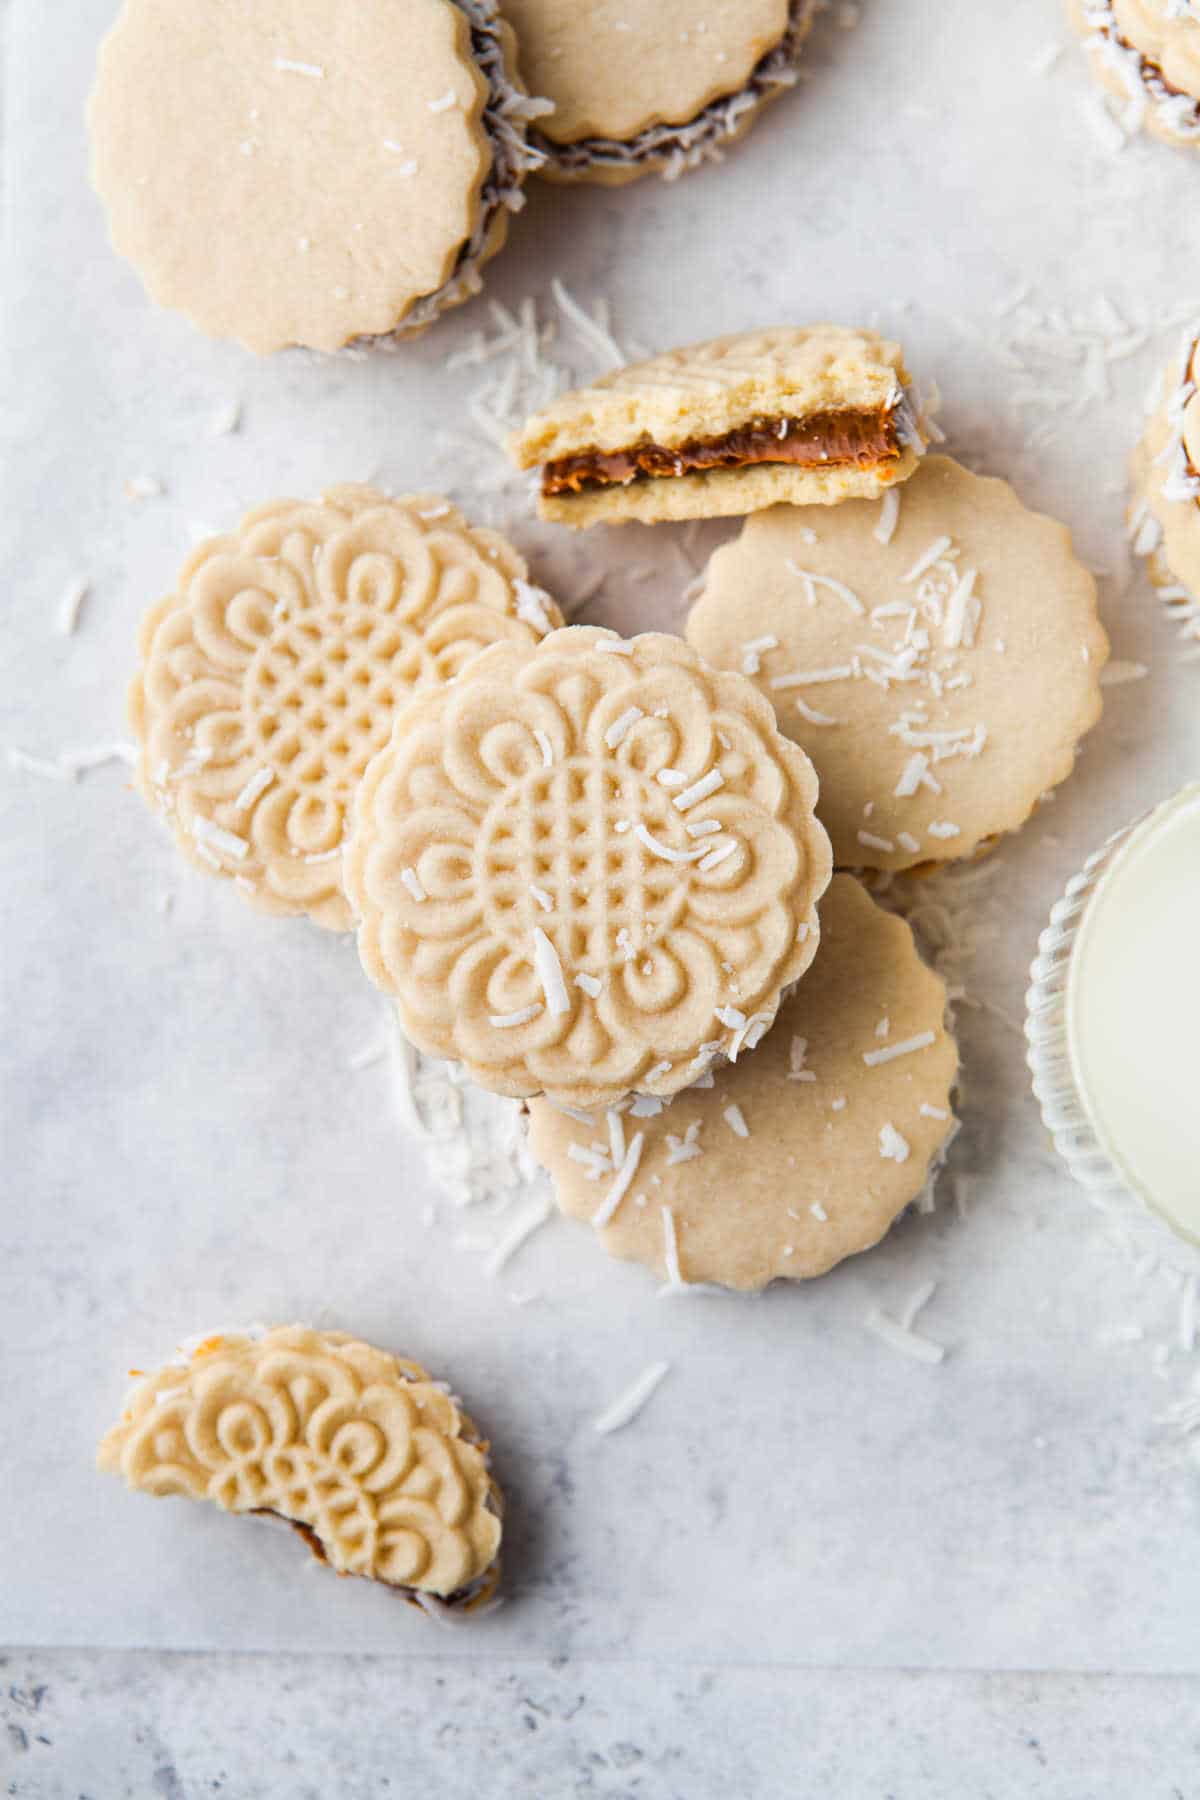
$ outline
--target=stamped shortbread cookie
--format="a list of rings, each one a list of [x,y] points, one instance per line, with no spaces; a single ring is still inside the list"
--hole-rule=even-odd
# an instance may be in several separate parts
[[[1084,37],[1093,71],[1103,87],[1123,104],[1120,115],[1123,128],[1131,132],[1141,129],[1174,144],[1200,149],[1200,4],[1195,0],[1067,0],[1068,15]]]
[[[481,266],[501,247],[527,171],[543,160],[526,142],[527,119],[542,109],[519,89],[512,67],[512,35],[490,0],[357,0],[348,8],[307,0],[256,0],[252,6],[212,0],[127,0],[103,47],[89,111],[93,181],[107,212],[113,244],[134,266],[157,303],[184,312],[202,330],[265,354],[292,345],[333,352],[352,342],[408,336],[479,289]]]
[[[1200,319],[1185,334],[1182,350],[1166,370],[1161,400],[1148,422],[1145,433],[1133,455],[1131,470],[1133,493],[1129,530],[1135,551],[1147,558],[1150,572],[1164,604],[1190,644],[1200,641]]]
[[[127,1398],[121,1421],[103,1438],[97,1458],[101,1470],[121,1475],[132,1490],[209,1501],[229,1512],[276,1516],[294,1526],[317,1558],[340,1574],[364,1577],[394,1587],[415,1603],[478,1607],[493,1595],[499,1581],[503,1498],[489,1471],[489,1446],[449,1391],[422,1368],[339,1332],[290,1326],[219,1334],[192,1343],[162,1369],[140,1377]]]
[[[582,6],[575,0],[500,0],[501,9],[519,37],[522,72],[534,93],[553,102],[553,111],[539,121],[532,137],[547,158],[544,172],[553,178],[622,184],[654,171],[670,180],[701,163],[719,159],[723,149],[747,131],[764,104],[795,86],[797,63],[817,9],[816,0],[739,0],[738,6],[706,7],[695,0],[656,0],[653,6],[631,5],[625,0]]]
[[[687,626],[687,639],[712,664],[749,673],[776,707],[780,728],[806,748],[820,772],[820,816],[832,836],[836,864],[896,870],[972,854],[988,840],[1022,825],[1042,795],[1071,773],[1079,740],[1101,715],[1100,675],[1109,649],[1097,616],[1096,581],[1074,554],[1066,526],[1025,508],[1007,483],[975,476],[947,457],[930,457],[903,489],[872,505],[860,502],[824,512],[784,506],[749,519],[737,540],[716,551]]]
[[[574,526],[635,520],[648,522],[745,514],[780,502],[823,504],[876,495],[913,474],[926,441],[899,346],[869,333],[820,324],[809,328],[784,327],[727,337],[670,352],[617,371],[591,386],[562,396],[528,421],[509,443],[518,466],[541,470],[541,516]]]
[[[529,1102],[531,1150],[551,1174],[561,1210],[594,1226],[606,1251],[643,1263],[671,1280],[757,1290],[777,1278],[804,1280],[875,1244],[923,1189],[950,1133],[958,1051],[945,1023],[946,989],[920,960],[907,924],[878,906],[851,876],[836,876],[821,905],[821,943],[813,965],[755,1054],[716,1072],[708,1086],[680,1094],[667,1104],[648,1099],[605,1111],[564,1113],[544,1099]]]
[[[359,790],[345,862],[346,889],[360,918],[359,951],[369,975],[397,998],[402,1028],[422,1051],[460,1061],[482,1087],[518,1098],[540,1093],[579,1105],[607,1103],[634,1089],[667,1095],[691,1084],[715,1063],[753,1046],[769,1027],[785,990],[807,969],[818,943],[816,903],[830,878],[829,842],[813,815],[817,781],[807,757],[778,734],[770,707],[742,676],[713,673],[677,638],[574,628],[548,637],[536,650],[504,646],[485,653],[453,686],[417,698],[398,719],[390,743],[370,764]]]
[[[306,913],[322,926],[343,931],[351,923],[341,884],[342,837],[355,787],[371,756],[386,743],[396,711],[413,694],[450,681],[477,652],[501,640],[529,648],[562,621],[550,598],[528,582],[525,562],[499,534],[472,528],[447,501],[432,495],[393,499],[364,486],[333,488],[314,502],[284,500],[256,509],[234,533],[205,542],[188,558],[173,594],[146,613],[139,638],[141,668],[130,690],[130,718],[141,747],[136,782],[149,804],[167,817],[180,847],[195,864],[233,880],[251,902],[277,915]]]

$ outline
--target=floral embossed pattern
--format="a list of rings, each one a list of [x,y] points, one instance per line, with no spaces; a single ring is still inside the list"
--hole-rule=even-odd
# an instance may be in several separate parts
[[[572,629],[549,636],[535,651],[504,647],[488,651],[455,686],[424,696],[408,708],[362,782],[345,863],[346,888],[361,918],[358,949],[373,980],[397,996],[403,1028],[424,1051],[460,1060],[483,1087],[517,1097],[540,1093],[593,1105],[632,1090],[675,1093],[765,1034],[785,989],[803,973],[817,948],[816,904],[831,874],[828,839],[812,814],[818,783],[807,757],[778,734],[771,709],[741,675],[713,672],[678,639],[649,634],[627,642],[604,630]]]
[[[300,1528],[318,1555],[340,1573],[363,1576],[416,1592],[478,1605],[498,1584],[502,1500],[488,1472],[487,1446],[451,1397],[420,1368],[339,1333],[285,1326],[256,1336],[223,1335],[204,1340],[191,1355],[142,1380],[129,1397],[124,1415],[99,1446],[99,1465],[143,1492],[213,1501],[229,1512],[275,1514]]]
[[[372,755],[386,743],[396,711],[413,694],[448,682],[483,648],[504,639],[529,648],[560,619],[551,601],[528,583],[525,563],[500,535],[471,528],[449,503],[432,496],[394,500],[366,487],[340,487],[311,503],[282,501],[251,512],[236,533],[203,543],[184,566],[176,592],[147,613],[140,636],[142,668],[132,686],[129,713],[142,748],[137,782],[150,804],[167,815],[188,857],[235,882],[251,901],[276,914],[306,913],[322,926],[344,931],[351,921],[340,881],[343,835],[355,787]]]

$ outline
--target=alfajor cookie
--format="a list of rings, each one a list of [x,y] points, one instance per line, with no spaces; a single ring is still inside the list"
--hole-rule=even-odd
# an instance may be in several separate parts
[[[411,695],[450,681],[481,649],[504,640],[527,649],[562,622],[552,600],[528,582],[525,562],[498,533],[471,528],[451,504],[433,495],[393,499],[365,486],[330,489],[316,501],[283,500],[258,508],[232,533],[200,544],[185,563],[172,594],[145,614],[139,640],[141,667],[131,686],[128,711],[140,748],[135,782],[150,806],[165,816],[188,860],[230,880],[258,907],[276,914],[307,914],[319,925],[342,931],[352,922],[340,883],[343,836],[356,784],[372,755],[387,742],[395,713]]]
[[[1085,40],[1092,69],[1101,86],[1123,103],[1120,119],[1126,131],[1145,130],[1173,144],[1200,148],[1200,7],[1195,0],[1067,0],[1068,15]]]
[[[645,1099],[604,1113],[564,1112],[545,1099],[529,1102],[529,1142],[535,1158],[551,1173],[560,1209],[594,1227],[604,1248],[615,1256],[644,1263],[670,1280],[756,1290],[777,1279],[807,1280],[875,1244],[924,1188],[950,1134],[958,1051],[945,1023],[946,987],[920,960],[908,925],[876,904],[851,876],[836,876],[821,904],[821,945],[805,979],[780,1009],[777,1022],[754,1054],[717,1071],[706,1086],[680,1094],[668,1103]]]
[[[1132,499],[1129,524],[1134,551],[1147,558],[1150,574],[1165,605],[1188,641],[1200,641],[1200,321],[1186,332],[1181,351],[1166,370],[1160,400],[1133,455],[1131,465]]]
[[[308,0],[257,0],[255,5],[228,5],[219,0],[128,0],[102,48],[89,111],[93,182],[107,213],[112,241],[160,305],[182,311],[203,331],[265,354],[293,345],[333,352],[351,343],[409,336],[479,289],[481,268],[501,246],[526,173],[543,159],[526,142],[527,120],[541,109],[523,93],[513,69],[511,33],[491,0],[358,0],[348,9]]]
[[[1096,582],[1074,554],[1066,526],[1024,507],[1007,483],[975,476],[947,457],[930,457],[910,481],[879,504],[856,502],[825,512],[784,506],[748,519],[738,539],[716,551],[686,629],[689,642],[712,664],[749,674],[775,706],[781,728],[810,753],[820,773],[820,816],[831,834],[836,864],[894,870],[971,855],[993,837],[1021,826],[1043,794],[1071,773],[1079,740],[1101,715],[1100,675],[1109,649],[1097,616]]]
[[[777,732],[771,708],[742,676],[712,672],[677,638],[574,628],[554,633],[535,649],[503,645],[483,654],[452,686],[417,697],[397,719],[389,745],[373,759],[359,788],[344,868],[347,892],[359,917],[359,952],[368,974],[397,1000],[402,1028],[421,1051],[459,1061],[481,1086],[515,1098],[544,1093],[577,1105],[607,1104],[631,1090],[672,1094],[764,1035],[786,990],[808,968],[819,939],[816,905],[831,873],[828,840],[813,816],[817,782],[807,757]]]
[[[547,157],[543,172],[553,178],[622,184],[654,172],[671,179],[719,155],[749,128],[764,105],[796,84],[796,65],[817,8],[815,0],[743,0],[735,7],[706,7],[693,0],[659,0],[650,8],[615,0],[583,7],[574,0],[500,0],[501,9],[518,34],[522,71],[533,92],[553,102],[553,111],[539,120],[533,139]]]
[[[156,1496],[178,1495],[213,1503],[229,1513],[275,1516],[292,1525],[318,1559],[340,1573],[388,1584],[417,1604],[476,1608],[492,1597],[499,1582],[503,1500],[489,1469],[489,1446],[445,1386],[420,1367],[339,1332],[293,1326],[213,1335],[187,1345],[166,1367],[140,1378],[126,1399],[123,1415],[99,1446],[98,1467],[122,1476],[130,1488]]]
[[[820,325],[778,328],[731,336],[670,352],[617,371],[584,389],[566,393],[528,421],[510,440],[510,452],[520,468],[539,468],[541,516],[573,526],[633,520],[648,522],[745,514],[780,502],[826,504],[875,495],[912,475],[926,442],[900,347],[871,333]]]

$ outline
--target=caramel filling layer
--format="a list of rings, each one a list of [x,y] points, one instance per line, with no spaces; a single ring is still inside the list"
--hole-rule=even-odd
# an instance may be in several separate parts
[[[707,470],[732,470],[767,464],[821,468],[857,467],[870,470],[900,459],[901,448],[892,408],[845,410],[814,413],[802,418],[783,416],[758,419],[713,438],[694,439],[670,448],[649,441],[616,451],[588,450],[544,464],[542,471],[542,492],[545,497],[579,493],[615,485],[627,485],[639,479],[669,479]]]

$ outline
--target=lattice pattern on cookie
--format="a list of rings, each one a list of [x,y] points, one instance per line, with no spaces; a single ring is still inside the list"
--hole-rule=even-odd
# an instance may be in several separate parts
[[[529,585],[524,561],[498,534],[471,529],[453,507],[432,496],[393,500],[366,487],[333,489],[316,503],[279,502],[249,515],[236,534],[203,544],[184,568],[176,594],[149,613],[140,638],[143,666],[131,692],[131,716],[143,749],[137,780],[148,801],[169,816],[181,845],[192,858],[235,880],[251,899],[274,913],[308,912],[321,925],[344,930],[350,922],[340,880],[341,845],[354,790],[372,756],[385,744],[397,711],[413,694],[450,681],[482,647],[504,640],[531,646],[560,620],[552,603]]]
[[[495,1586],[503,1502],[488,1472],[487,1447],[453,1399],[421,1369],[341,1334],[287,1326],[257,1336],[232,1334],[206,1339],[186,1357],[142,1381],[130,1396],[122,1420],[100,1444],[99,1463],[142,1491],[210,1500],[230,1512],[272,1513],[312,1535],[314,1551],[339,1571],[438,1596],[475,1601]]]
[[[463,1061],[481,1084],[498,1092],[618,1095],[635,1086],[666,1094],[690,1084],[719,1056],[736,1053],[748,1015],[770,1020],[782,992],[807,966],[816,947],[815,902],[829,880],[829,843],[813,816],[816,780],[806,757],[778,735],[771,710],[740,675],[714,674],[677,639],[649,636],[626,643],[605,631],[557,632],[534,652],[497,647],[453,687],[414,703],[364,777],[345,872],[347,889],[361,916],[360,953],[373,978],[398,997],[404,1029],[423,1050]]]

